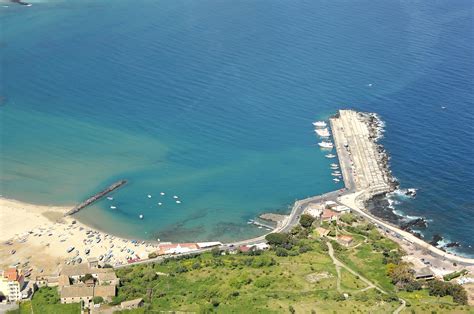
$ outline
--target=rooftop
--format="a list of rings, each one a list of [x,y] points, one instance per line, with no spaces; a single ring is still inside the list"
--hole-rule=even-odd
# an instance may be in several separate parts
[[[322,216],[321,217],[322,220],[328,219],[332,219],[333,217],[338,216],[338,213],[334,211],[329,209],[325,209],[323,212]]]
[[[9,268],[3,272],[3,277],[8,279],[10,281],[17,281],[20,279],[20,275],[17,269],[15,268]]]
[[[97,277],[99,281],[108,281],[117,280],[116,274],[113,272],[104,272],[106,273],[101,273],[97,274]]]
[[[116,292],[116,288],[115,285],[98,285],[94,287],[94,296],[100,296],[105,298],[115,296]]]
[[[129,307],[137,306],[144,300],[141,298],[136,299],[127,301],[125,301],[121,302],[121,306],[122,308]]]
[[[70,286],[63,286],[61,289],[60,294],[61,298],[84,297],[93,297],[94,289],[95,288],[91,286],[79,285],[72,285]]]

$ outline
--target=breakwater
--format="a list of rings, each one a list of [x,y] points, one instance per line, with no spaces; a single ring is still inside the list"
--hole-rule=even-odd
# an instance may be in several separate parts
[[[65,216],[72,215],[78,212],[82,209],[88,206],[102,198],[108,194],[126,184],[128,182],[125,180],[119,180],[111,185],[105,189],[93,195],[83,202],[82,202],[69,211],[65,213]]]

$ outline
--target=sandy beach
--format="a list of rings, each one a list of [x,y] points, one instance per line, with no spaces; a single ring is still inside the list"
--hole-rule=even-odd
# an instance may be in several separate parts
[[[28,269],[32,268],[32,277],[41,274],[57,274],[59,264],[77,262],[79,258],[84,262],[90,257],[102,257],[102,261],[112,265],[126,264],[128,258],[147,258],[148,254],[157,250],[157,245],[120,238],[91,228],[77,221],[72,217],[63,217],[64,213],[71,208],[66,207],[34,205],[0,197],[0,269],[16,264],[23,268]]]

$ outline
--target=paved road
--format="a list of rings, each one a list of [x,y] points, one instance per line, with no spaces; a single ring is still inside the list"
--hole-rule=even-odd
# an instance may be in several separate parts
[[[418,238],[412,234],[399,228],[399,227],[386,222],[371,214],[364,209],[359,208],[356,199],[358,194],[363,192],[343,195],[338,202],[339,203],[348,207],[354,212],[367,219],[379,227],[390,231],[398,238],[403,239],[431,252],[431,254],[439,258],[444,259],[463,265],[474,265],[474,259],[455,255],[447,252],[445,252],[436,247],[431,245],[423,240]]]

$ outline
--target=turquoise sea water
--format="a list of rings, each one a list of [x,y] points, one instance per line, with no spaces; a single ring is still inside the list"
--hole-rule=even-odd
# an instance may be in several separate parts
[[[115,193],[113,201],[104,200],[79,213],[79,219],[98,228],[128,237],[177,241],[240,239],[263,233],[261,229],[246,224],[247,220],[267,211],[285,212],[295,199],[326,192],[343,186],[333,183],[325,154],[317,148],[311,121],[326,118],[340,107],[378,112],[388,125],[383,142],[392,156],[392,170],[403,186],[420,188],[417,199],[396,205],[405,215],[422,216],[430,220],[425,236],[440,232],[448,239],[462,244],[458,251],[464,254],[474,254],[474,243],[473,156],[474,134],[472,124],[474,116],[472,3],[468,1],[439,1],[427,3],[420,1],[218,1],[214,0],[132,1],[75,1],[37,2],[31,7],[12,5],[0,8],[2,27],[0,50],[2,61],[0,95],[6,98],[0,108],[1,126],[0,195],[25,201],[44,204],[75,204],[116,180],[126,177],[130,184]],[[172,195],[178,195],[183,203],[176,204]]]

